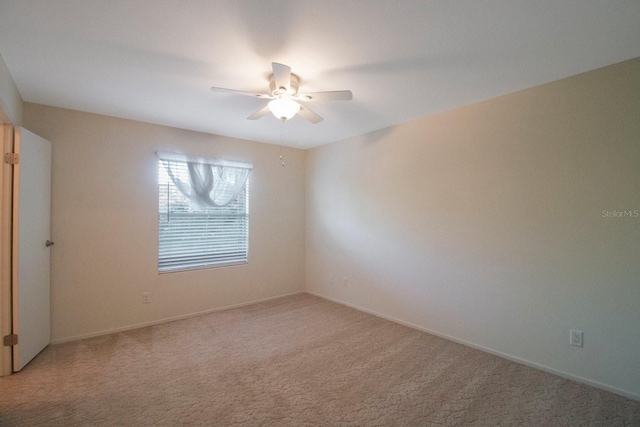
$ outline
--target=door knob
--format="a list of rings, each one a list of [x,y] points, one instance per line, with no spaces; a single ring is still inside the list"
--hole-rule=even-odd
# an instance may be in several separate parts
[[[53,242],[49,240],[47,240],[45,244],[47,246],[45,247],[49,247],[55,244],[53,243],[55,242]]]

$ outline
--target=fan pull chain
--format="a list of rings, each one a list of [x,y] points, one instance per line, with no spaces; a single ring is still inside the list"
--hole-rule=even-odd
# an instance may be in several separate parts
[[[279,158],[283,167],[285,166],[285,162],[284,160],[283,153],[284,135],[283,137],[284,131],[284,124],[285,120],[282,120],[281,125],[281,137],[280,154]]]

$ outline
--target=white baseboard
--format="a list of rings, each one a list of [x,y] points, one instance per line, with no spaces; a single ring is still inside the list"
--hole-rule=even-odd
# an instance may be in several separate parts
[[[408,322],[385,315],[363,307],[307,290],[306,293],[370,314],[408,327],[464,345],[499,357],[556,375],[571,380],[591,386],[623,396],[635,400],[640,401],[640,394],[638,394],[614,387],[608,385],[600,382],[577,376],[517,357],[463,340]]]
[[[170,322],[208,314],[212,313],[255,304],[299,294],[305,293],[303,290],[291,293],[285,294],[242,303],[220,307],[208,310],[167,318],[146,322],[130,325],[123,327],[104,330],[92,333],[57,339],[51,341],[51,344],[59,344],[74,341],[131,330]]]

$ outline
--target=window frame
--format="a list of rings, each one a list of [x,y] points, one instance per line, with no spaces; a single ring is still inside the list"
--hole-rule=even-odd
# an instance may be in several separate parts
[[[198,208],[181,192],[166,171],[166,162],[180,168],[181,178],[185,178],[187,160],[171,158],[165,159],[159,156],[158,163],[158,236],[157,267],[160,274],[244,265],[249,263],[249,238],[250,218],[249,211],[250,181],[249,176],[243,185],[242,189],[227,207]],[[167,225],[172,217],[180,217],[182,224],[176,224],[173,230],[168,230]],[[189,247],[194,244],[202,249],[189,252]],[[220,165],[227,165],[231,162],[219,161]],[[221,231],[210,231],[217,228]],[[167,197],[163,205],[163,197]],[[166,214],[161,211],[166,208]],[[217,234],[218,239],[213,238]]]

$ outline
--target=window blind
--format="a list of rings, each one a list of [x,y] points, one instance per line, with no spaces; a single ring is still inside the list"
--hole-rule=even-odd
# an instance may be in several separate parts
[[[159,164],[159,235],[158,268],[160,272],[167,272],[246,263],[248,259],[249,196],[249,181],[248,177],[235,199],[225,206],[203,208],[196,205],[180,191],[168,174],[169,169],[176,179],[186,182],[190,181],[187,162],[160,159]]]

